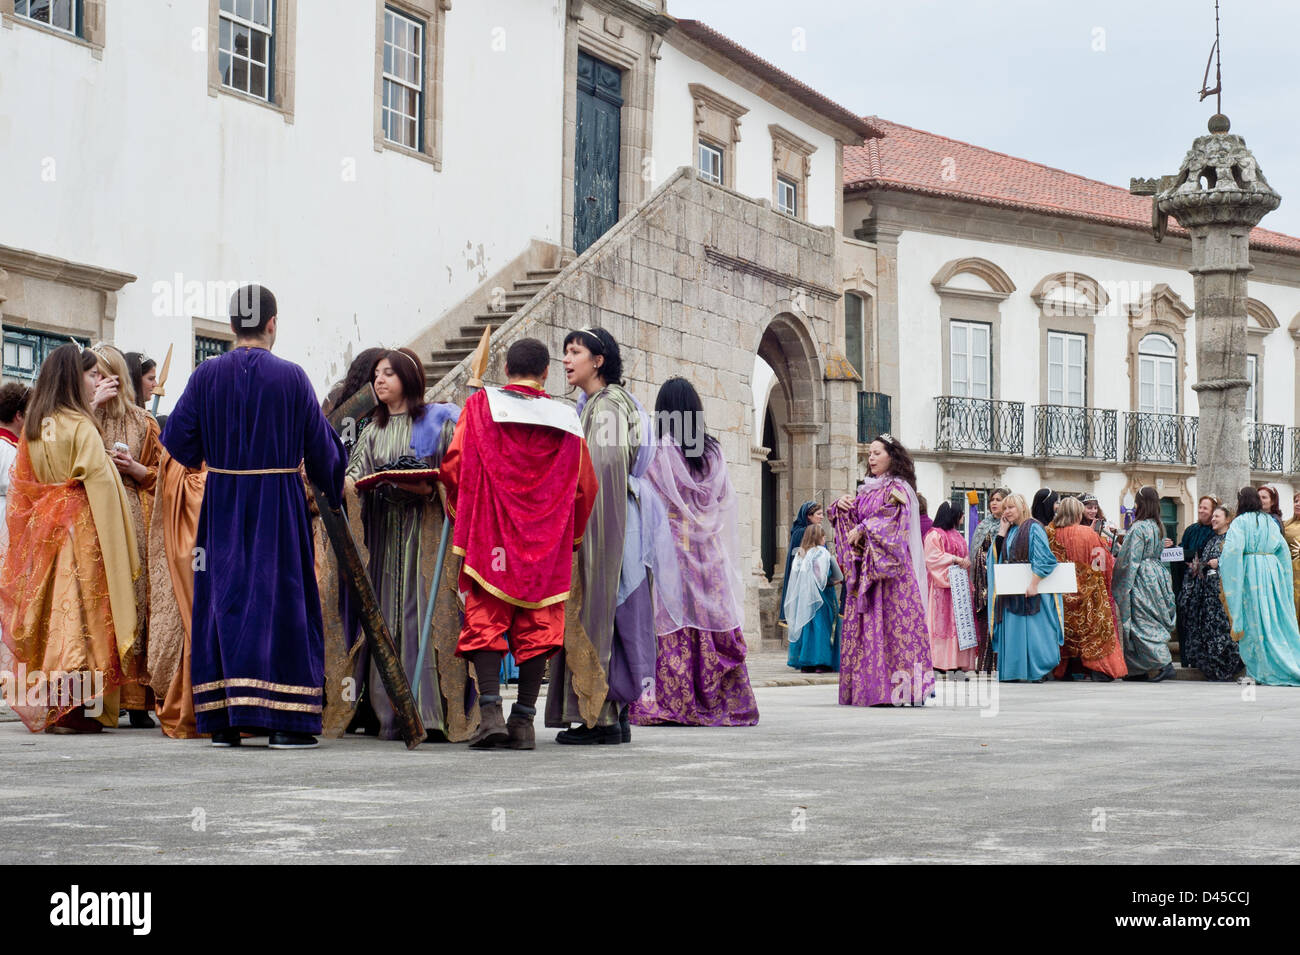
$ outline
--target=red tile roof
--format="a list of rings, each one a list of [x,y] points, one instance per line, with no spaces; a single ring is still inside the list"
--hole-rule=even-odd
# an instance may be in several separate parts
[[[678,30],[701,45],[709,48],[770,83],[808,108],[846,127],[865,138],[882,135],[872,120],[863,118],[832,100],[698,20],[670,18]]]
[[[991,206],[1031,211],[1149,231],[1151,226],[1151,198],[1131,195],[1128,190],[1030,161],[870,116],[866,120],[885,135],[844,149],[843,179],[845,191],[891,190],[946,197]],[[1300,256],[1300,238],[1257,227],[1252,231],[1251,248]],[[1170,222],[1170,234],[1186,235],[1186,231]]]

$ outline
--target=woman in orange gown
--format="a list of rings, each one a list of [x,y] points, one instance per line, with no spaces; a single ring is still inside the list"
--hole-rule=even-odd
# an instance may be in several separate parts
[[[1047,534],[1050,547],[1059,562],[1069,561],[1075,564],[1078,588],[1076,593],[1063,595],[1065,639],[1061,651],[1062,661],[1053,674],[1061,680],[1072,671],[1079,673],[1087,672],[1093,680],[1106,682],[1128,674],[1116,624],[1117,614],[1111,593],[1112,575],[1115,559],[1097,533],[1085,520],[1083,505],[1075,498],[1066,497],[1061,499]]]

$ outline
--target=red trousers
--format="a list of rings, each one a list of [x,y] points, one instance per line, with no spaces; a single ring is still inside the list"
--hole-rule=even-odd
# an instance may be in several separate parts
[[[511,652],[518,664],[540,655],[547,655],[563,647],[564,634],[565,603],[561,601],[542,608],[529,609],[516,606],[484,590],[477,582],[462,577],[471,587],[466,597],[465,618],[455,653],[462,657],[479,650]]]

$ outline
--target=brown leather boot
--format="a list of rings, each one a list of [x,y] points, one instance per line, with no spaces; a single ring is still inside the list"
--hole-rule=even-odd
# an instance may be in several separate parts
[[[519,750],[535,750],[535,739],[534,718],[536,714],[535,707],[524,706],[517,703],[513,705],[510,717],[507,723],[508,741],[505,745],[509,748]]]
[[[509,738],[502,710],[501,696],[497,695],[482,695],[479,700],[480,722],[478,729],[469,741],[469,748],[488,749],[507,742]]]

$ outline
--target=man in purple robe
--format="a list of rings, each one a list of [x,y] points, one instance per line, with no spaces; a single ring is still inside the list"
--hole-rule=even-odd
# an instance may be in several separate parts
[[[271,354],[278,323],[276,300],[269,290],[255,285],[242,287],[231,300],[231,323],[237,338],[234,350],[197,366],[168,421],[161,441],[176,461],[190,468],[206,463],[208,476],[196,540],[191,673],[198,732],[212,735],[213,746],[239,746],[242,732],[269,733],[271,749],[312,748],[321,730],[324,674],[323,624],[315,575],[310,517],[299,465],[337,504],[342,491],[347,456],[322,412],[304,369]]]

